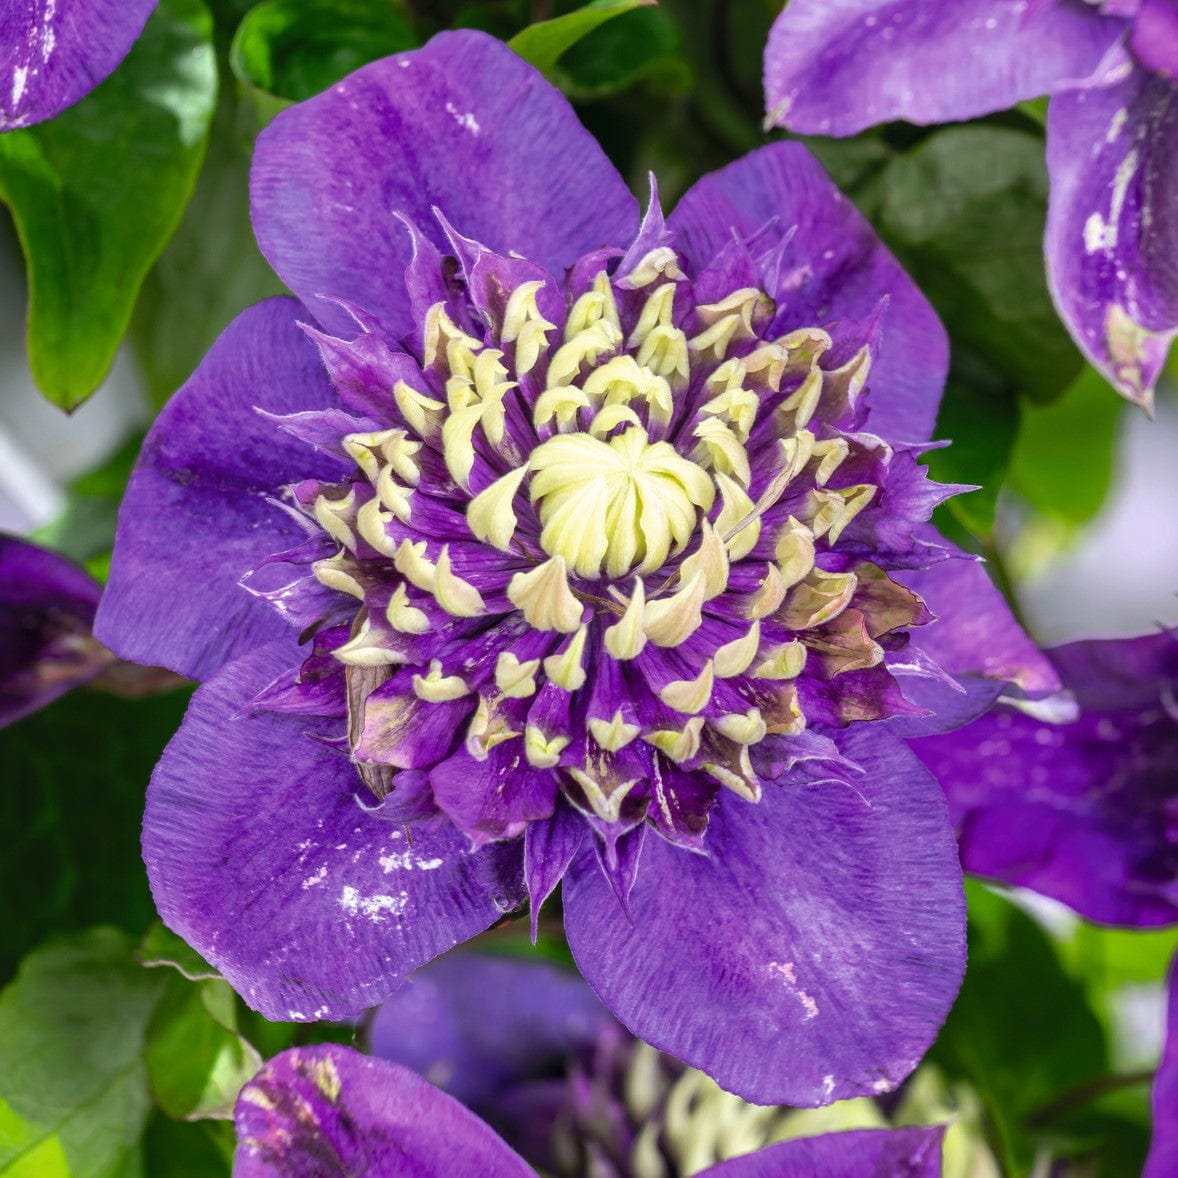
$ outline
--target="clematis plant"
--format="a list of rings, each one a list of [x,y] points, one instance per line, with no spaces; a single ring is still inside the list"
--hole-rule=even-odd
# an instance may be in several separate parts
[[[778,143],[700,181],[665,221],[655,196],[641,224],[633,197],[559,94],[498,41],[464,31],[370,66],[277,117],[259,139],[252,172],[253,222],[262,250],[296,296],[261,303],[234,322],[154,424],[129,485],[96,633],[119,653],[206,680],[149,788],[142,846],[159,913],[271,1019],[347,1017],[380,1001],[417,966],[529,901],[533,916],[562,879],[564,926],[581,971],[628,1028],[752,1101],[809,1104],[891,1089],[916,1065],[947,1011],[963,971],[963,902],[954,842],[938,786],[884,722],[942,708],[941,727],[974,716],[1012,679],[1031,695],[1059,685],[976,565],[960,558],[925,522],[950,489],[929,483],[921,466],[946,369],[945,337],[928,304],[802,147]]]
[[[120,65],[155,8],[158,0],[7,0],[0,10],[0,133],[46,120],[82,99]]]
[[[802,133],[845,135],[893,118],[926,124],[971,118],[1049,93],[1047,160],[1051,184],[1045,247],[1049,281],[1058,311],[1080,348],[1124,396],[1148,408],[1178,322],[1178,281],[1172,260],[1178,240],[1178,209],[1174,202],[1178,107],[1178,4],[1171,0],[962,0],[952,5],[922,0],[791,0],[774,26],[765,54],[765,90],[770,122]]]
[[[372,1030],[375,1059],[344,1047],[296,1048],[272,1060],[241,1092],[235,1114],[239,1134],[235,1171],[240,1178],[273,1174],[359,1172],[387,1177],[430,1172],[529,1174],[538,1172],[558,1178],[685,1178],[689,1175],[742,1176],[845,1175],[849,1178],[916,1178],[941,1174],[941,1128],[866,1129],[793,1139],[795,1110],[751,1106],[717,1088],[714,1082],[627,1035],[578,980],[545,963],[458,954],[427,968],[380,1010]]]

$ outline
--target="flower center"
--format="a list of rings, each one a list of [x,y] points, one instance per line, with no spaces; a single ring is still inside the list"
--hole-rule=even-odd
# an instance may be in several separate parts
[[[868,333],[831,365],[836,343],[818,326],[774,334],[775,303],[755,285],[737,288],[719,271],[689,282],[671,248],[660,245],[627,269],[577,263],[564,291],[521,259],[470,253],[458,243],[466,278],[423,314],[420,360],[364,334],[353,344],[344,379],[380,371],[366,404],[380,428],[344,434],[340,442],[356,469],[339,484],[298,484],[292,494],[339,550],[312,565],[318,582],[362,603],[325,650],[347,668],[349,744],[362,777],[381,795],[397,771],[425,769],[442,808],[478,836],[511,837],[552,812],[557,792],[593,819],[630,828],[645,815],[671,839],[695,846],[719,785],[755,802],[762,788],[750,751],[764,742],[765,772],[777,777],[791,756],[781,743],[804,732],[810,706],[827,726],[892,715],[903,704],[883,660],[908,627],[929,620],[922,602],[870,560],[874,514],[895,452],[863,428],[860,399],[871,363]],[[481,763],[494,788],[472,818],[460,796],[472,773],[465,757]],[[846,692],[829,684],[846,674]]]
[[[562,557],[570,570],[588,579],[602,575],[617,579],[637,566],[640,573],[659,569],[672,553],[682,552],[698,529],[697,508],[710,509],[716,493],[706,470],[684,458],[666,441],[651,443],[641,425],[632,425],[606,442],[590,433],[561,434],[541,444],[531,455],[531,499],[538,504],[543,529],[539,541],[546,553]]]

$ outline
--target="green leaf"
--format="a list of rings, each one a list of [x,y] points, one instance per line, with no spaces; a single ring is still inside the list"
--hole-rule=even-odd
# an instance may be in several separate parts
[[[1108,1059],[1101,1025],[1088,1004],[1082,987],[1066,973],[1047,934],[1026,914],[1002,898],[972,882],[967,887],[970,914],[968,971],[961,993],[929,1057],[952,1078],[969,1082],[981,1097],[994,1132],[996,1147],[1011,1174],[1027,1174],[1040,1143],[1030,1122],[1041,1109],[1070,1089],[1106,1074]]]
[[[217,980],[222,976],[180,937],[165,926],[162,921],[156,920],[143,938],[136,953],[137,960],[146,968],[169,967],[176,970],[185,978],[191,981]]]
[[[589,4],[573,12],[534,24],[524,29],[509,41],[509,47],[551,79],[554,74],[556,64],[565,52],[605,22],[632,10],[653,4],[656,0],[592,0]]]
[[[946,448],[929,452],[925,457],[932,477],[940,482],[977,485],[980,489],[953,497],[940,509],[973,536],[986,541],[992,534],[999,488],[1004,480],[1014,446],[1018,423],[1018,404],[1011,388],[987,365],[965,350],[954,354],[933,437],[953,443]]]
[[[683,58],[679,30],[668,13],[662,9],[652,8],[634,12],[624,20],[601,25],[572,47],[561,59],[553,75],[563,92],[576,101],[587,101],[605,98],[642,83],[648,102],[651,91],[663,96],[679,96],[689,88],[692,78],[691,69]]]
[[[1009,485],[1043,516],[1072,527],[1086,522],[1096,514],[1104,503],[1112,477],[1117,422],[1126,404],[1094,369],[1089,366],[1060,398],[1050,405],[1025,404],[1009,471]]]
[[[25,253],[29,276],[28,352],[34,380],[50,400],[68,410],[80,405],[106,375],[128,324],[141,282],[177,226],[200,167],[217,87],[211,17],[199,0],[163,0],[123,65],[88,97],[53,120],[0,136],[0,199],[10,206]]]
[[[873,215],[882,234],[931,301],[949,329],[955,349],[966,348],[985,358],[1024,395],[1036,400],[1051,400],[1077,377],[1083,360],[1054,311],[1047,287],[1043,259],[1043,237],[1046,213],[1047,179],[1042,143],[1036,135],[989,124],[938,129],[911,151],[896,158],[882,173]]]
[[[223,95],[215,115],[208,156],[181,225],[143,285],[132,326],[132,342],[154,402],[159,406],[185,381],[223,329],[245,307],[286,290],[257,249],[250,220],[248,185],[250,146],[241,129],[254,116],[228,92]]]
[[[262,1057],[236,1030],[236,998],[229,984],[219,979],[195,984],[171,974],[169,985],[149,1025],[145,1054],[151,1090],[159,1107],[172,1118],[194,1120],[211,1118],[231,1119],[239,1089],[261,1068]]]
[[[357,68],[381,57],[418,46],[418,41],[411,20],[388,0],[267,0],[246,13],[235,34],[230,53],[230,66],[238,79],[269,94],[297,102],[322,91]]]
[[[206,1120],[190,1122],[176,1121],[155,1110],[149,1121],[144,1139],[144,1148],[147,1174],[152,1178],[230,1178],[235,1142],[235,1136],[232,1125],[222,1121]]]
[[[115,923],[138,936],[155,918],[139,848],[144,792],[154,764],[182,718],[188,696],[187,690],[133,700],[82,690],[0,732],[0,762],[8,788],[0,792],[0,891],[6,898],[5,935],[0,945],[0,978],[8,979],[20,957],[51,931],[82,928],[95,923]]]
[[[164,979],[141,969],[131,960],[129,939],[113,929],[100,929],[44,946],[27,957],[15,982],[0,993],[0,1174],[27,1178],[111,1178],[142,1174],[139,1142],[150,1108],[146,1068],[142,1056],[149,1019],[164,988]]]

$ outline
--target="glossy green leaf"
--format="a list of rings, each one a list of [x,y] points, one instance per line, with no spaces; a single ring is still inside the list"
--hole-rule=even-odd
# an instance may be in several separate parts
[[[988,124],[939,129],[892,162],[881,175],[874,215],[879,229],[942,316],[956,348],[965,347],[983,357],[1024,396],[1047,401],[1062,392],[1078,374],[1083,360],[1055,313],[1047,287],[1042,253],[1048,183],[1040,137],[1017,130]]]
[[[1042,515],[1074,527],[1091,519],[1103,504],[1112,478],[1117,422],[1126,405],[1096,371],[1089,366],[1056,402],[1043,406],[1024,404],[1017,441],[1011,458],[1009,485]]]
[[[573,12],[531,25],[523,30],[509,41],[510,48],[550,78],[553,74],[557,63],[568,50],[605,22],[632,10],[653,4],[656,0],[592,0],[589,4]]]
[[[223,1121],[205,1120],[189,1122],[173,1120],[157,1110],[149,1120],[143,1143],[147,1174],[152,1178],[230,1178],[235,1142],[235,1135],[231,1124]]]
[[[52,931],[78,929],[97,923],[115,923],[138,936],[155,917],[138,844],[144,794],[153,766],[183,716],[189,692],[183,690],[140,699],[126,699],[88,690],[71,694],[0,732],[0,763],[7,788],[0,792],[0,891],[6,897],[5,934],[0,944],[0,978],[8,979],[21,956]]]
[[[150,1110],[146,1068],[142,1056],[149,1021],[166,981],[133,963],[129,938],[113,929],[99,929],[43,946],[26,959],[15,982],[0,993],[0,1173],[7,1178],[110,1178],[142,1174],[139,1141]]]
[[[1002,898],[974,883],[968,889],[970,915],[968,972],[961,992],[929,1057],[953,1079],[966,1080],[980,1095],[994,1132],[993,1144],[1013,1175],[1027,1173],[1039,1147],[1034,1119],[1044,1107],[1071,1088],[1104,1075],[1109,1063],[1101,1025],[1088,1004],[1082,987],[1066,972],[1049,937],[1029,916]]]
[[[243,123],[252,128],[249,108],[227,92],[217,107],[207,160],[180,227],[144,283],[132,325],[132,342],[154,402],[160,406],[188,377],[222,330],[243,308],[286,289],[257,249],[250,220],[248,178],[251,147],[242,132]]]
[[[621,92],[641,83],[648,102],[652,91],[667,96],[683,94],[690,85],[692,73],[683,57],[679,30],[665,11],[658,7],[634,12],[623,21],[606,23],[595,29],[572,47],[561,59],[554,73],[560,88],[573,99],[583,101],[601,99]]]
[[[933,437],[951,442],[947,448],[931,451],[925,457],[932,477],[941,482],[978,486],[978,490],[959,495],[949,500],[938,510],[979,540],[986,541],[992,533],[998,493],[1010,461],[1018,426],[1018,403],[1011,387],[988,365],[964,349],[954,354]]]
[[[246,12],[235,34],[230,53],[230,66],[238,79],[269,94],[296,101],[315,95],[369,61],[417,46],[418,42],[411,20],[390,0],[268,0]]]
[[[194,1120],[211,1118],[230,1119],[239,1090],[261,1068],[262,1056],[237,1032],[235,995],[227,983],[219,979],[194,983],[171,973],[168,986],[148,1029],[145,1053],[151,1091],[159,1107],[172,1118]]]
[[[211,16],[199,0],[163,0],[123,65],[88,97],[53,120],[0,136],[0,199],[10,206],[25,252],[29,277],[28,353],[33,376],[46,397],[68,410],[85,400],[107,373],[128,325],[141,282],[177,226],[200,167],[217,86]]]

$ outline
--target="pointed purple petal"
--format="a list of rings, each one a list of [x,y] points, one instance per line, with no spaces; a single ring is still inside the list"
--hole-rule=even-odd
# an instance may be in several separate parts
[[[0,133],[49,118],[82,99],[112,72],[126,56],[156,5],[157,0],[9,0],[0,7]]]
[[[891,296],[884,315],[880,347],[872,363],[869,429],[894,442],[920,442],[930,438],[947,370],[947,342],[944,330],[926,300],[848,199],[840,193],[806,149],[796,143],[775,143],[703,178],[687,192],[669,219],[681,248],[698,268],[707,265],[726,245],[734,233],[747,239],[770,225],[757,242],[764,251],[792,232],[780,264],[778,282],[767,292],[778,301],[777,322],[783,329],[822,325],[837,319],[866,320],[876,311],[882,293]]]
[[[595,247],[628,242],[638,226],[636,201],[560,93],[501,43],[473,30],[440,34],[421,50],[371,63],[324,93],[281,113],[259,137],[251,179],[254,227],[262,250],[283,279],[330,329],[356,333],[351,316],[316,296],[344,297],[372,312],[394,335],[412,330],[402,275],[412,253],[410,234],[392,216],[403,212],[441,248],[446,239],[430,210],[436,205],[459,231],[503,255],[514,249],[555,274]]]
[[[24,540],[0,534],[0,728],[34,711],[102,672],[114,657],[91,637],[91,626],[100,590],[93,578],[65,558]]]
[[[1178,684],[1178,640],[1167,633],[1130,640],[1075,643],[1050,653],[1082,708],[1078,720],[1065,724],[1047,723],[1009,707],[1000,707],[958,732],[913,742],[914,751],[938,778],[946,792],[959,834],[963,865],[978,874],[1031,888],[1062,901],[1093,921],[1140,926],[1178,921],[1178,794],[1174,786],[1174,767],[1178,762],[1178,722],[1168,705]]]
[[[278,487],[299,477],[335,479],[340,471],[335,460],[292,437],[255,412],[255,405],[277,415],[326,408],[335,400],[316,350],[295,323],[303,309],[294,300],[277,298],[248,309],[226,329],[191,378],[166,405],[148,435],[122,502],[110,577],[95,623],[95,634],[116,653],[134,661],[159,665],[201,680],[237,654],[289,632],[288,626],[268,603],[238,586],[241,578],[270,555],[300,544],[306,532],[267,499]]]
[[[956,121],[999,110],[1052,91],[1061,81],[1089,76],[1127,22],[1098,15],[1080,5],[1051,3],[1028,14],[1026,0],[954,0],[951,4],[914,0],[792,0],[772,29],[765,53],[766,104],[771,122],[798,132],[839,136],[853,134],[874,124],[900,119],[919,124]]]
[[[1046,241],[1049,279],[1059,312],[1082,349],[1122,395],[1149,408],[1153,389],[1178,326],[1178,199],[1178,87],[1166,78],[1133,68],[1123,80],[1109,86],[1085,88],[1056,95],[1049,106],[1047,158],[1051,182]]]
[[[239,1142],[234,1161],[234,1178],[283,1178],[289,1176],[365,1175],[369,1178],[419,1178],[447,1174],[478,1175],[482,1178],[535,1178],[532,1169],[483,1122],[452,1098],[404,1067],[365,1056],[349,1048],[334,1044],[290,1049],[271,1060],[243,1089],[234,1112]]]
[[[250,1004],[271,1019],[296,1020],[349,1016],[383,999],[409,973],[440,952],[486,928],[521,898],[518,867],[502,849],[468,855],[464,837],[448,825],[414,826],[405,831],[362,809],[354,795],[363,788],[347,756],[322,743],[340,729],[340,722],[251,712],[253,696],[299,656],[292,643],[279,641],[227,665],[195,695],[184,723],[156,768],[148,794],[143,837],[144,856],[157,907],[163,919],[220,970]]]
[[[550,820],[530,823],[524,834],[525,845],[524,868],[529,901],[533,944],[538,936],[538,923],[542,905],[562,879],[588,832],[588,827],[579,814],[562,798],[557,803],[556,809]]]
[[[557,1074],[578,1051],[591,1047],[600,1030],[614,1021],[589,988],[576,974],[546,962],[458,953],[446,956],[420,971],[382,1005],[371,1028],[373,1054],[410,1067],[485,1116],[506,1087],[526,1080]]]
[[[850,788],[839,782],[798,788],[788,780],[767,786],[761,803],[751,804],[725,793],[712,813],[706,860],[649,837],[630,903],[634,923],[628,923],[593,857],[582,851],[565,881],[565,917],[570,946],[583,973],[608,1007],[638,1036],[712,1075],[726,1089],[756,1103],[815,1106],[843,1097],[889,1091],[909,1073],[931,1042],[956,993],[964,965],[964,904],[954,842],[935,782],[903,746],[878,730],[845,738],[845,752],[871,769]]]
[[[701,1172],[699,1178],[814,1178],[815,1174],[827,1178],[940,1178],[942,1171],[942,1145],[944,1126],[927,1128],[910,1128],[895,1130],[863,1130],[834,1133],[784,1142],[745,1156],[724,1162]]]

